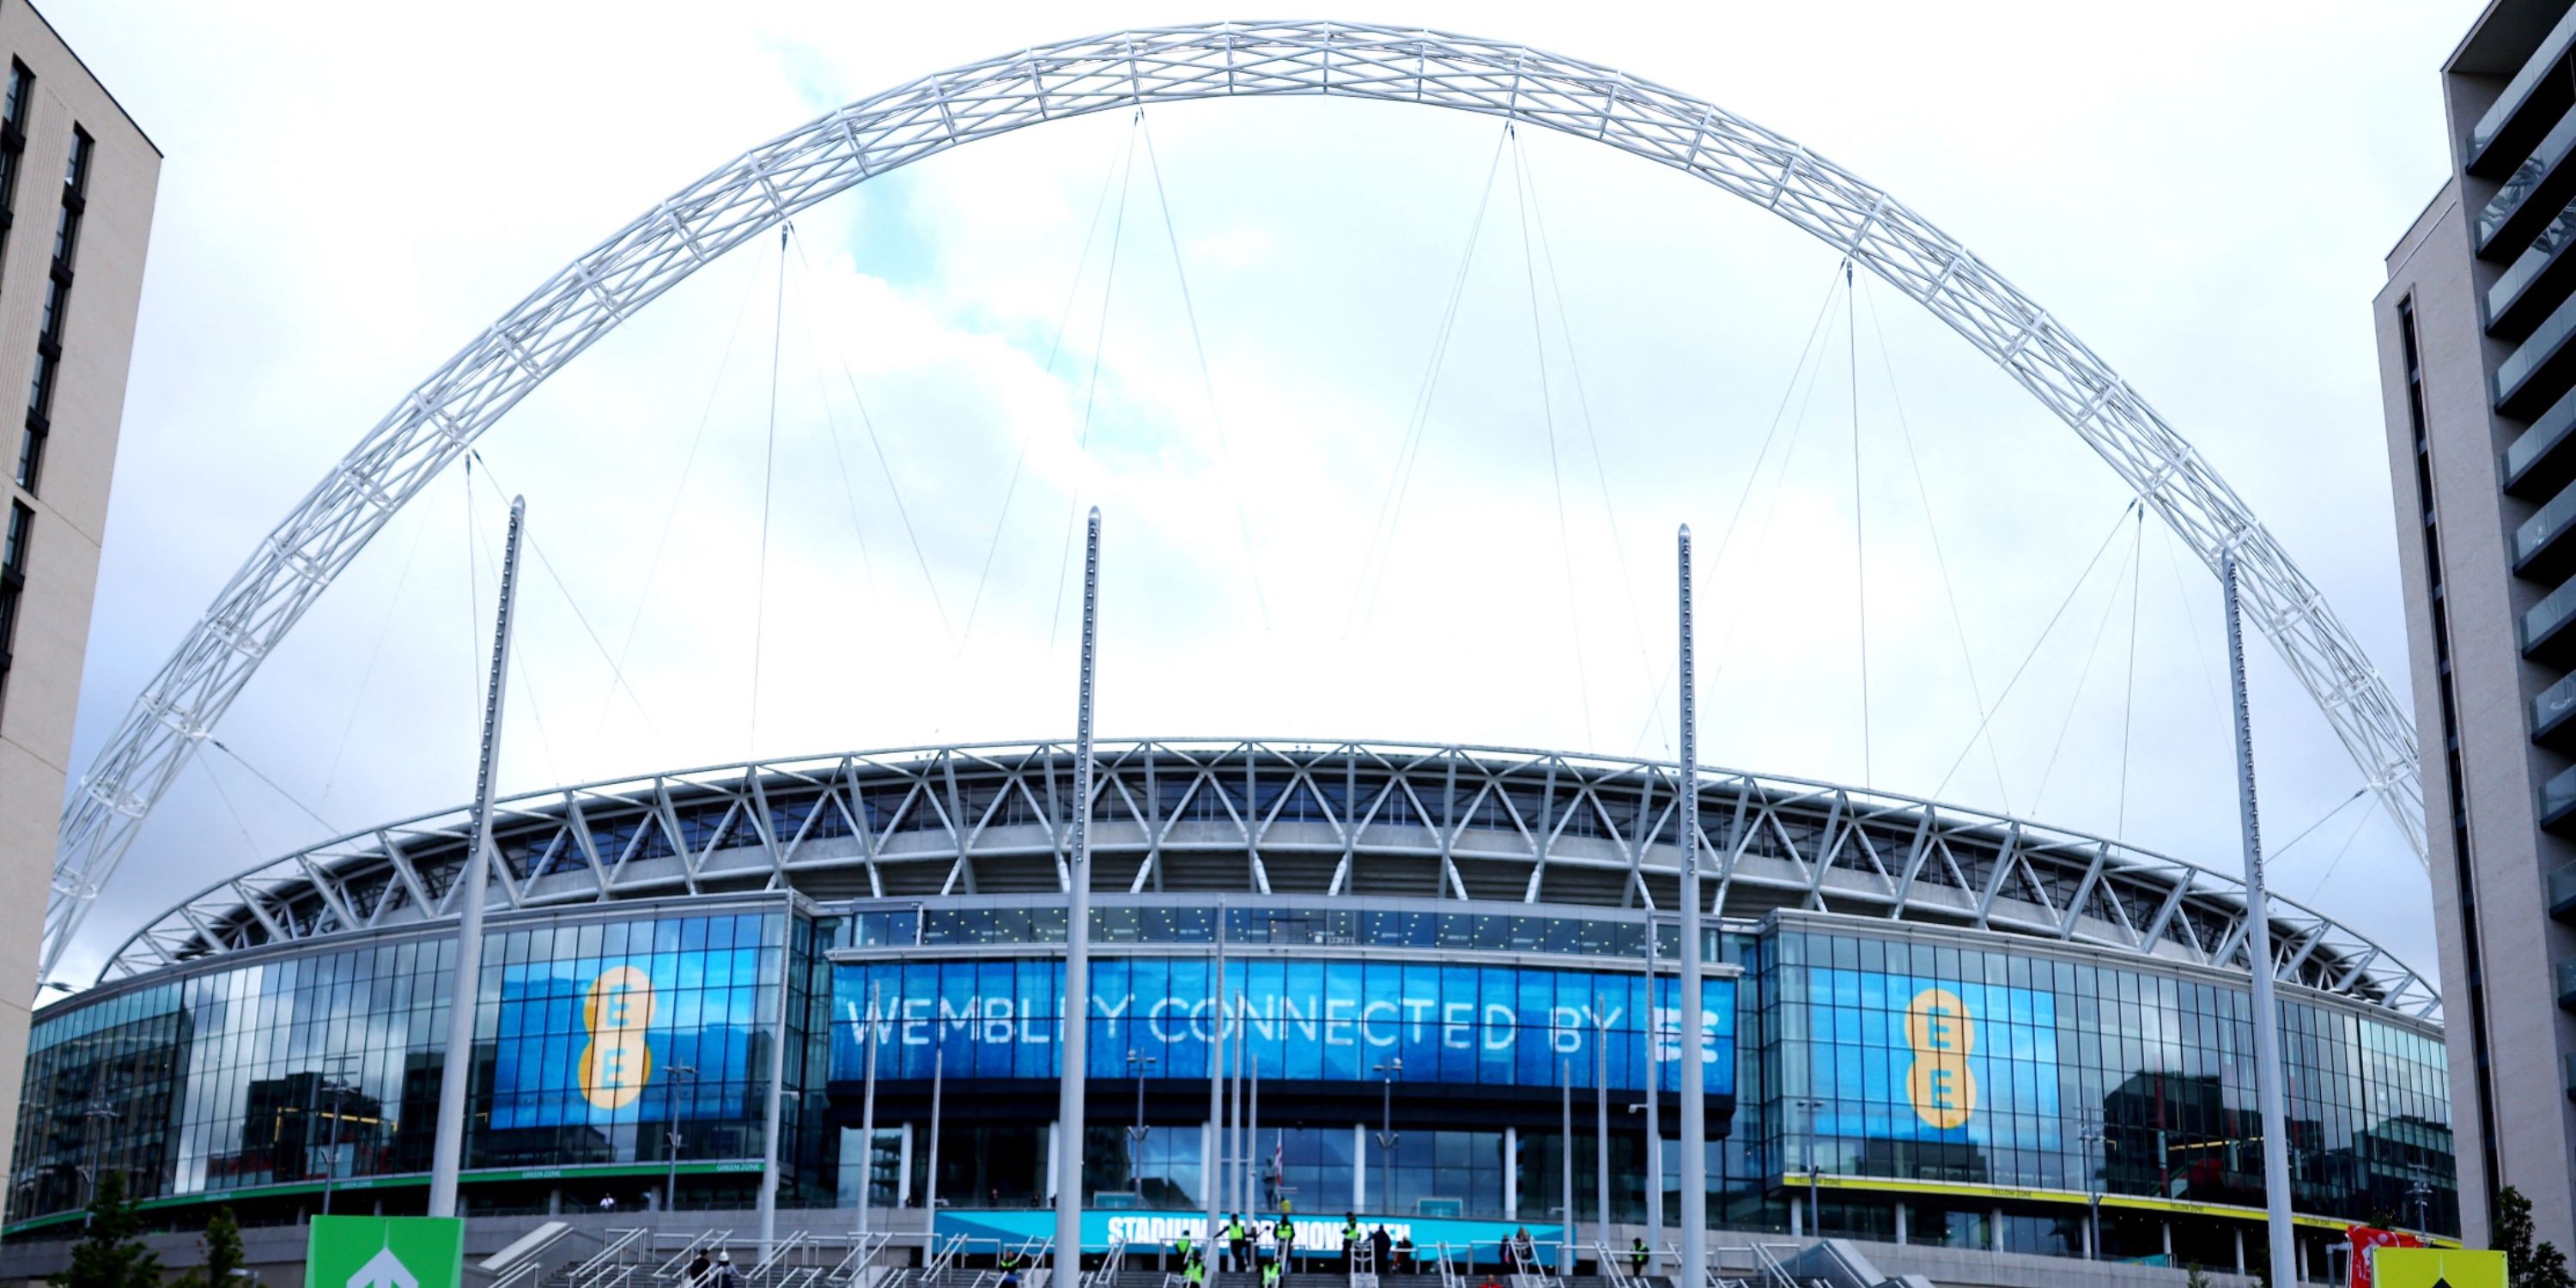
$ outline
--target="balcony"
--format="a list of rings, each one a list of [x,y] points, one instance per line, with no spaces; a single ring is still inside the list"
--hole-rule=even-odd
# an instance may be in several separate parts
[[[2539,802],[2542,827],[2554,833],[2565,834],[2568,830],[2567,825],[2576,815],[2576,768],[2561,772],[2540,787]]]
[[[2576,957],[2557,962],[2555,969],[2556,996],[2561,1009],[2576,1011]]]
[[[2534,420],[2543,409],[2566,392],[2576,376],[2576,329],[2576,295],[2560,303],[2497,368],[2495,379],[2495,408],[2502,414],[2515,419]]]
[[[2576,392],[2570,392],[2537,418],[2505,449],[2500,466],[2506,493],[2532,501],[2547,497],[2576,480]]]
[[[2553,918],[2564,920],[2576,915],[2576,864],[2568,864],[2552,872],[2548,879],[2548,891],[2550,902],[2550,913]]]
[[[2558,215],[2576,194],[2576,168],[2563,164],[2576,149],[2576,109],[2562,114],[2535,148],[2501,183],[2496,192],[2474,219],[2478,255],[2495,259],[2517,252],[2532,242],[2543,226]]]
[[[2576,539],[2571,539],[2571,532],[2576,532],[2576,486],[2562,490],[2515,529],[2512,540],[2515,575],[2551,583],[2562,580],[2576,566]]]
[[[2576,676],[2568,676],[2551,685],[2532,700],[2532,742],[2561,750],[2576,743]]]
[[[2576,661],[2576,629],[2570,629],[2576,622],[2576,581],[2562,585],[2527,610],[2520,620],[2521,650],[2528,659],[2569,669],[2570,661]]]
[[[2571,204],[2541,229],[2530,246],[2498,278],[2486,295],[2488,334],[2504,339],[2522,339],[2537,325],[2547,310],[2576,287],[2576,228],[2576,204]]]
[[[2543,124],[2576,103],[2576,81],[2568,71],[2569,54],[2576,49],[2576,10],[2570,10],[2542,40],[2485,114],[2472,127],[2464,149],[2469,172],[2488,177],[2506,168],[2532,144]]]

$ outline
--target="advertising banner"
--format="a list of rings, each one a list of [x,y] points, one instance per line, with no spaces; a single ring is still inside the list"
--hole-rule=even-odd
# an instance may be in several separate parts
[[[1258,959],[1227,963],[1225,1034],[1243,1036],[1247,1061],[1268,1079],[1557,1087],[1561,1075],[1588,1089],[1604,1060],[1610,1088],[1642,1091],[1651,1070],[1664,1090],[1677,1090],[1688,1041],[1678,1006],[1678,980],[1661,978],[1651,998],[1643,974],[1405,962]],[[928,1079],[940,1060],[949,1078],[1054,1078],[1062,1013],[1060,959],[847,963],[835,969],[833,1080],[862,1078],[869,1041],[876,1043],[880,1079]],[[1103,957],[1092,964],[1090,1075],[1107,1078],[1130,1076],[1129,1052],[1150,1057],[1157,1078],[1204,1078],[1216,1017],[1211,962],[1204,958]],[[1732,1094],[1735,1068],[1735,983],[1709,980],[1697,1044],[1711,1096]]]
[[[2349,1288],[2374,1288],[2371,1252],[2382,1247],[2413,1248],[2424,1246],[2415,1235],[2357,1224],[2347,1227],[2347,1236],[2350,1243],[2350,1257]]]
[[[753,948],[641,954],[623,959],[510,964],[502,973],[491,1124],[494,1130],[728,1116],[741,1111],[756,1023]]]
[[[1361,1214],[1359,1220],[1364,1233],[1383,1226],[1396,1243],[1411,1238],[1419,1258],[1430,1259],[1443,1244],[1464,1270],[1466,1263],[1499,1264],[1502,1246],[1523,1228],[1544,1249],[1560,1240],[1560,1228],[1557,1224]],[[1205,1242],[1205,1212],[1106,1212],[1086,1209],[1082,1218],[1082,1238],[1086,1251],[1104,1251],[1113,1238],[1126,1242],[1130,1256],[1150,1256],[1154,1251],[1168,1248],[1185,1231],[1195,1242]],[[942,1238],[959,1235],[1005,1248],[1054,1237],[1054,1216],[1051,1210],[942,1210],[937,1217],[937,1232]],[[1297,1255],[1338,1257],[1341,1252],[1341,1213],[1291,1218]]]
[[[1834,1137],[2056,1148],[2060,1134],[2058,1053],[2053,993],[1982,983],[1943,981],[1889,973],[1818,967],[1808,969],[1811,1084],[1824,1107],[1816,1111],[1820,1134]]]

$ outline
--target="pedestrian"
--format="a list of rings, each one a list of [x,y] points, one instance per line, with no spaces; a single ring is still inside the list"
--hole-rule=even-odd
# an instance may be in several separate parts
[[[604,1214],[614,1213],[616,1207],[616,1200],[612,1194],[603,1194],[599,1205],[600,1211]]]
[[[1356,1254],[1363,1237],[1363,1231],[1354,1214],[1346,1211],[1344,1225],[1341,1231],[1341,1254],[1344,1274],[1354,1273],[1357,1267]]]
[[[1396,1268],[1391,1256],[1392,1241],[1383,1223],[1376,1225],[1369,1237],[1371,1256],[1371,1271],[1381,1275],[1395,1272]]]
[[[1651,1250],[1642,1237],[1633,1237],[1630,1255],[1632,1266],[1632,1275],[1641,1278],[1645,1276],[1651,1263]]]
[[[1399,1272],[1410,1275],[1419,1273],[1420,1269],[1417,1248],[1408,1231],[1396,1243],[1398,1254],[1397,1268]]]
[[[729,1251],[723,1251],[718,1254],[717,1264],[714,1268],[714,1279],[711,1288],[741,1288],[741,1276],[732,1263]]]
[[[706,1288],[708,1278],[712,1269],[712,1264],[706,1252],[702,1249],[695,1254],[685,1273],[685,1282],[688,1288]]]
[[[1252,1239],[1240,1213],[1229,1213],[1228,1237],[1233,1266],[1247,1272],[1254,1269],[1252,1258]]]
[[[1261,1288],[1280,1288],[1282,1273],[1281,1263],[1274,1259],[1264,1263],[1261,1274]]]
[[[1192,1288],[1204,1288],[1206,1281],[1206,1270],[1204,1257],[1190,1256],[1185,1261],[1184,1280]]]

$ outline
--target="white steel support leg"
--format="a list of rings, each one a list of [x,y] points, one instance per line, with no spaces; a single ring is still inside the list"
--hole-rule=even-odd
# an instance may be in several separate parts
[[[1705,1038],[1703,1018],[1702,903],[1699,876],[1699,795],[1697,788],[1694,633],[1691,534],[1686,524],[1677,534],[1679,625],[1680,766],[1677,785],[1682,840],[1680,860],[1681,941],[1680,948],[1680,1158],[1681,1286],[1699,1288],[1707,1281]]]
[[[1093,783],[1093,718],[1101,515],[1095,506],[1088,515],[1080,648],[1075,785],[1067,859],[1068,912],[1057,1143],[1056,1151],[1055,1250],[1055,1288],[1072,1288],[1080,1282],[1082,1169],[1089,1000],[1089,820]]]
[[[451,898],[459,909],[458,947],[451,987],[450,1014],[435,1127],[429,1215],[449,1218],[456,1215],[479,986],[483,912],[492,846],[495,783],[525,508],[524,497],[514,497],[511,504],[477,774],[476,817],[473,845]]]
[[[2259,824],[2235,551],[2231,545],[2222,554],[2221,567],[2234,712],[2233,716],[2248,925],[2246,936],[2258,1078],[2270,1265],[2277,1280],[2293,1262],[2289,1162],[2278,1009],[2274,996],[2274,965]]]

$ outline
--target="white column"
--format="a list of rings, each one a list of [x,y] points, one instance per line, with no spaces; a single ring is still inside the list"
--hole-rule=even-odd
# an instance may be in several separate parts
[[[1366,1180],[1368,1171],[1367,1143],[1367,1130],[1364,1124],[1353,1123],[1353,1181],[1352,1188],[1354,1212],[1364,1210],[1369,1206]]]
[[[1517,1128],[1507,1126],[1504,1135],[1504,1204],[1506,1221],[1518,1221],[1519,1176]]]

